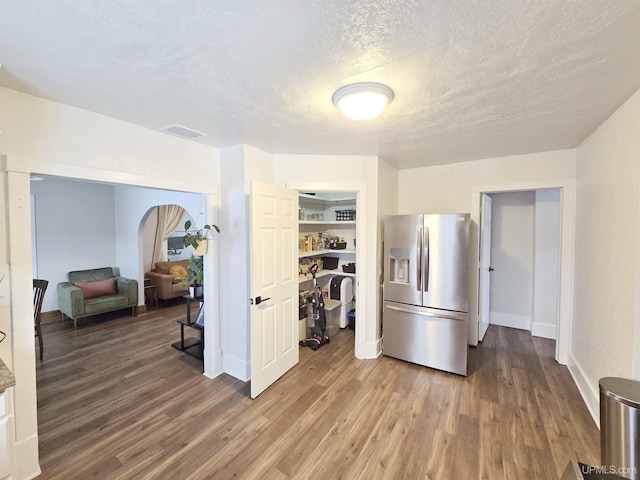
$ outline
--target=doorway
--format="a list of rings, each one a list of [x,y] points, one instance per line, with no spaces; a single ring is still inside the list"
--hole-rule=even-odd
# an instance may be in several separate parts
[[[482,194],[491,200],[490,212],[483,211],[484,217],[481,221],[482,238],[480,256],[485,261],[481,262],[480,273],[481,290],[486,294],[480,297],[481,311],[489,312],[487,323],[530,331],[532,335],[555,340],[557,331],[560,244],[560,190],[556,188],[532,191],[506,192]],[[490,241],[485,238],[487,229],[490,233]],[[487,318],[480,318],[485,326]],[[488,212],[491,221],[485,220]],[[487,269],[487,256],[490,261]],[[488,273],[491,279],[485,279]]]
[[[252,366],[251,377],[253,398],[270,385],[298,361],[299,348],[297,340],[291,360],[284,360],[290,353],[290,336],[286,332],[295,331],[296,340],[300,337],[299,307],[301,282],[299,273],[307,254],[311,257],[321,257],[334,251],[325,248],[328,239],[343,244],[335,250],[346,250],[341,253],[352,257],[351,265],[355,264],[355,257],[362,258],[367,246],[353,241],[361,237],[366,216],[363,186],[321,185],[287,185],[283,187],[252,182],[251,199],[251,237],[250,241],[251,261],[251,346],[250,350]],[[315,195],[331,196],[338,193],[342,195],[349,194],[348,205],[355,206],[352,213],[359,212],[347,225],[338,223],[336,216],[343,205],[333,205],[335,198],[321,201],[317,205]],[[354,356],[363,359],[366,346],[367,317],[362,315],[365,319],[355,323]],[[300,204],[300,197],[305,192],[314,192],[314,205],[307,205],[309,217],[300,220],[301,211],[292,213],[290,208]],[[356,281],[356,299],[367,307],[365,283]],[[285,299],[295,299],[296,303],[277,309],[272,306]],[[357,275],[366,277],[366,265],[358,263]],[[301,252],[302,240],[299,235],[305,234],[304,245],[311,250]],[[336,257],[334,268],[348,261]],[[277,332],[280,328],[284,335],[276,335],[276,342],[271,332]],[[354,248],[346,251],[347,243],[354,243]],[[290,305],[296,307],[292,315],[288,315]],[[267,331],[263,327],[267,324],[276,326]],[[342,305],[334,301],[336,311]],[[282,237],[282,241],[277,243],[273,239]],[[272,254],[266,255],[265,250],[272,250]],[[288,265],[293,267],[290,277]],[[340,226],[340,232],[333,230]]]
[[[555,360],[562,364],[567,364],[572,317],[573,281],[573,259],[575,227],[575,179],[562,179],[554,181],[544,181],[519,184],[494,185],[475,187],[472,192],[471,220],[471,270],[476,271],[478,275],[472,275],[470,281],[470,304],[478,306],[471,311],[469,338],[469,345],[477,346],[479,339],[479,313],[480,301],[479,297],[480,277],[480,207],[483,194],[530,191],[535,191],[549,189],[558,189],[560,197],[560,239],[558,272],[558,297]]]
[[[348,313],[355,308],[354,296],[358,272],[356,258],[357,239],[356,232],[356,223],[357,213],[356,204],[357,196],[355,192],[339,192],[305,191],[298,194],[299,213],[298,232],[298,275],[300,304],[299,321],[300,340],[307,339],[313,322],[309,320],[309,300],[313,292],[313,281],[309,269],[314,263],[318,266],[315,283],[323,295],[326,320],[326,334],[330,339],[341,331],[346,332],[355,330],[355,322],[351,322],[350,330]],[[355,348],[355,338],[353,342]]]
[[[110,183],[94,182],[50,176],[41,176],[41,181],[31,183],[30,189],[33,201],[39,205],[32,218],[32,242],[36,250],[32,261],[34,270],[50,281],[52,286],[65,281],[68,271],[108,266],[119,268],[119,275],[138,280],[138,306],[143,304],[143,280],[152,267],[151,253],[153,253],[156,222],[150,221],[149,212],[161,204],[178,203],[184,207],[186,218],[190,219],[202,210],[202,195],[130,186],[120,186]],[[55,288],[51,288],[44,299],[43,312],[52,312],[58,309]]]
[[[353,285],[353,293],[359,308],[356,314],[354,352],[355,357],[360,359],[376,357],[379,350],[376,342],[370,340],[376,335],[375,320],[375,315],[378,310],[376,303],[375,288],[372,284],[367,288],[369,279],[367,261],[369,253],[367,247],[367,242],[363,240],[366,236],[367,218],[366,185],[355,183],[336,184],[314,183],[292,183],[287,183],[286,187],[301,192],[312,192],[328,194],[347,193],[355,198],[355,259],[351,260],[356,264],[356,278]],[[367,290],[371,293],[367,296]],[[375,309],[370,307],[376,305]]]

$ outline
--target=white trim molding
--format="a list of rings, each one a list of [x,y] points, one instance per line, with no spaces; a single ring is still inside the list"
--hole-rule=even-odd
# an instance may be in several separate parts
[[[531,326],[531,332],[532,336],[550,339],[555,340],[557,333],[557,325],[553,324],[538,322],[533,322]]]
[[[522,315],[506,313],[502,312],[490,311],[490,324],[529,331],[531,326],[532,321],[531,316]]]
[[[599,392],[593,388],[582,368],[570,352],[567,366],[572,377],[596,425],[600,428],[599,396]]]

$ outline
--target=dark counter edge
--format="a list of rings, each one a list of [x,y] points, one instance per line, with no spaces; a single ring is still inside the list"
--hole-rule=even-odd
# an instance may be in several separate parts
[[[7,389],[15,385],[15,377],[9,369],[0,358],[0,393],[4,392]]]

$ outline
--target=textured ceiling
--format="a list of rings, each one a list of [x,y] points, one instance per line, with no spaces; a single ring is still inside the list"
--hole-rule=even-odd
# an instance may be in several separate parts
[[[401,168],[574,147],[640,87],[640,0],[63,0],[0,0],[0,81],[1,85],[156,129],[177,123],[208,135],[193,140],[218,147],[244,143],[275,153],[376,154]],[[330,101],[334,90],[355,80],[387,83],[396,97],[382,116],[369,124],[346,120]]]

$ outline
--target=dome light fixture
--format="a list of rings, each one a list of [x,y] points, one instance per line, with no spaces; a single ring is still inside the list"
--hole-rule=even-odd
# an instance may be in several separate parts
[[[369,82],[361,82],[343,86],[336,91],[333,96],[333,102],[342,112],[349,119],[362,121],[371,120],[379,116],[385,108],[394,98],[394,92],[387,86],[379,83]]]

